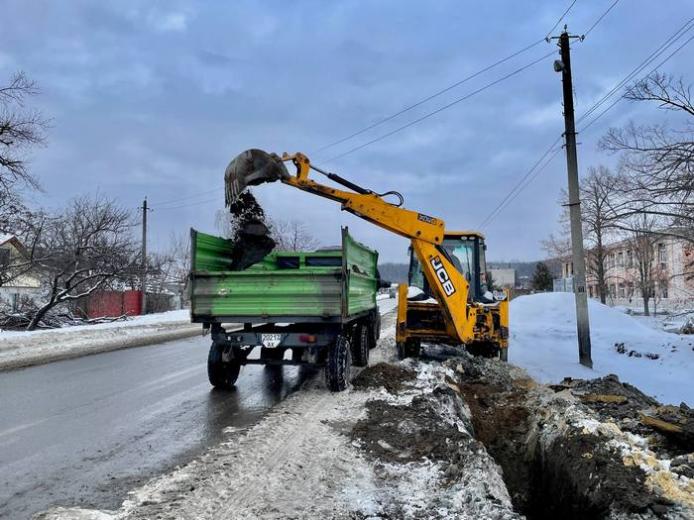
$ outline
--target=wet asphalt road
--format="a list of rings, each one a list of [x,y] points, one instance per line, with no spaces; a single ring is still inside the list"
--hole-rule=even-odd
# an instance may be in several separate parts
[[[298,388],[310,372],[293,367],[284,367],[283,372],[258,366],[248,366],[243,369],[234,392],[213,391],[207,380],[206,367],[209,338],[196,337],[148,347],[117,351],[13,371],[0,373],[0,518],[24,519],[53,505],[80,505],[103,508],[118,508],[129,489],[150,477],[186,462],[220,439],[226,426],[245,427],[259,420],[268,409]]]

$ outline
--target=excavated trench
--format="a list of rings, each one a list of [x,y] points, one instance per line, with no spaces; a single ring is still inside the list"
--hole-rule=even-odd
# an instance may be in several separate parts
[[[480,458],[477,454],[481,448],[501,467],[503,480],[510,497],[514,512],[530,520],[554,519],[691,518],[688,512],[649,486],[646,473],[636,464],[627,463],[622,452],[611,440],[618,424],[625,431],[636,427],[635,410],[656,403],[633,388],[609,379],[573,383],[573,390],[580,389],[588,399],[580,399],[562,384],[554,388],[538,385],[518,370],[494,360],[463,356],[443,362],[454,375],[432,393],[414,397],[410,404],[397,405],[381,400],[367,402],[367,417],[354,427],[351,438],[359,441],[370,455],[382,461],[403,463],[426,459],[438,461],[444,473],[444,480],[451,483],[469,478]],[[382,386],[391,394],[398,394],[411,388],[416,372],[403,365],[378,364],[363,371],[354,383],[356,390]],[[442,404],[456,414],[472,437],[450,424],[442,423],[439,410]],[[683,448],[664,439],[657,449],[668,450],[667,459],[687,451]],[[595,395],[608,396],[615,413],[605,416],[605,403],[595,399]],[[692,469],[684,463],[681,474],[685,476]],[[614,401],[618,401],[627,407],[614,408]],[[643,436],[646,432],[634,429],[634,434]],[[613,398],[621,392],[625,398]],[[485,478],[480,473],[471,478]]]
[[[513,378],[508,370],[494,361],[466,357],[456,360],[456,384],[465,403],[469,408],[475,436],[503,470],[503,477],[516,511],[531,520],[560,518],[564,520],[595,518],[687,518],[672,510],[672,502],[657,495],[647,486],[645,473],[638,466],[625,464],[621,454],[598,433],[588,428],[575,427],[562,418],[563,410],[577,405],[568,393],[565,400],[546,387],[541,388],[526,377]]]

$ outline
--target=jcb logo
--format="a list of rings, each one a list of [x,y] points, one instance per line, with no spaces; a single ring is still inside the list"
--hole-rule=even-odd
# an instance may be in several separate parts
[[[456,290],[440,258],[438,256],[431,259],[431,264],[435,271],[438,278],[441,283],[446,296],[450,296],[455,293]]]

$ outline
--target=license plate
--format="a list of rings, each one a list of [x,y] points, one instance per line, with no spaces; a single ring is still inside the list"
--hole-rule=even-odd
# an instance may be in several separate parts
[[[280,343],[282,339],[282,334],[262,334],[261,337],[262,344],[266,347],[272,348],[277,347]]]

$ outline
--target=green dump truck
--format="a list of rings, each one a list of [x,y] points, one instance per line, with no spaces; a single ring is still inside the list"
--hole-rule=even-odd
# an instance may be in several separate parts
[[[348,383],[352,365],[367,366],[369,350],[374,347],[380,334],[380,317],[376,302],[379,280],[377,268],[378,253],[355,241],[343,227],[341,247],[308,252],[273,251],[261,261],[242,271],[229,271],[232,241],[192,230],[191,308],[191,319],[211,332],[212,342],[208,359],[208,375],[211,385],[220,388],[232,388],[239,375],[240,367],[247,364],[280,365],[294,365],[307,364],[325,367],[326,386],[333,391],[343,390]],[[250,356],[256,347],[260,347],[260,356]]]

